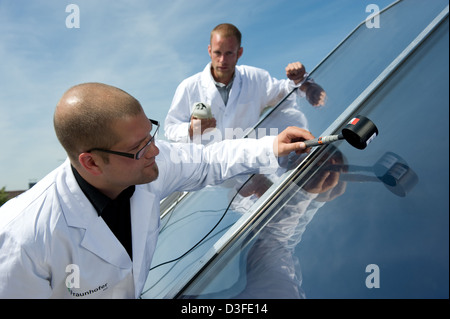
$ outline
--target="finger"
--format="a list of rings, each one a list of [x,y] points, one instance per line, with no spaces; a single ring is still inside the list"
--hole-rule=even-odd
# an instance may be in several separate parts
[[[294,152],[298,155],[302,154],[303,153],[311,153],[309,152],[313,149],[311,147],[307,147],[305,143],[301,142],[299,142],[299,146],[297,150]]]
[[[297,142],[303,140],[315,139],[314,138],[314,136],[308,131],[307,130],[292,126],[293,127],[289,127],[283,131],[286,135],[287,140],[285,141]]]
[[[296,127],[288,127],[278,135],[274,142],[274,149],[275,155],[280,156],[284,156],[288,154],[294,150],[297,154],[305,152],[307,150],[305,145],[304,140],[313,139],[314,137],[310,132],[300,128]]]
[[[304,142],[297,142],[293,143],[287,143],[281,146],[283,151],[281,156],[286,155],[292,152],[294,152],[297,154],[301,154],[305,152],[307,148]]]
[[[324,182],[323,187],[326,190],[328,190],[333,188],[338,184],[340,175],[338,172],[330,172],[328,177],[327,178]]]
[[[276,143],[274,146],[274,154],[279,157],[285,156],[292,152],[294,152],[297,154],[301,154],[306,152],[307,151],[306,146],[304,142],[296,142],[292,143],[292,142],[287,143],[284,142],[280,143]]]
[[[205,120],[205,127],[208,128],[215,128],[216,126],[216,120],[214,119],[207,119],[209,120]]]
[[[306,147],[305,143],[301,142],[300,142],[301,144],[299,145],[299,149],[294,152],[298,155],[299,155],[303,153],[310,153],[312,149],[312,147]]]
[[[290,63],[286,68],[286,73],[289,74],[295,75],[303,72],[304,67],[300,62],[296,62],[294,63]]]

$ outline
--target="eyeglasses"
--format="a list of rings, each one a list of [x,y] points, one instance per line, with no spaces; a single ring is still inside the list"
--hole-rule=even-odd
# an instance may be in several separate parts
[[[94,151],[98,151],[117,155],[138,160],[145,154],[147,149],[149,145],[151,145],[154,140],[156,135],[159,130],[160,125],[159,121],[158,121],[150,119],[148,120],[153,124],[151,125],[156,125],[156,129],[152,135],[151,133],[151,137],[150,139],[136,154],[121,152],[110,150],[99,148],[94,148],[87,151],[88,153]]]

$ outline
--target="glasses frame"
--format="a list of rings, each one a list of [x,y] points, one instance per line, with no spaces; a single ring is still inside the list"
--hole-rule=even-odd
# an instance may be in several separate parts
[[[154,141],[155,137],[159,131],[160,125],[159,121],[158,121],[150,119],[149,120],[152,124],[158,126],[148,142],[139,150],[134,154],[130,153],[115,151],[106,149],[98,148],[93,148],[87,151],[89,153],[93,151],[98,151],[107,153],[121,156],[133,159],[138,160],[140,159],[142,154],[141,153]]]

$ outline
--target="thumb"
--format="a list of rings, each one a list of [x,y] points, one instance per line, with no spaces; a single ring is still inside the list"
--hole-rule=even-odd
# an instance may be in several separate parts
[[[298,154],[302,153],[306,150],[306,146],[304,142],[282,142],[277,137],[274,141],[274,152],[275,156],[280,157],[281,157],[285,156],[294,151]]]
[[[305,152],[307,148],[305,143],[303,142],[294,142],[296,143],[291,143],[287,145],[290,146],[292,145],[292,149],[289,152],[289,153],[295,150],[296,154],[300,154]]]

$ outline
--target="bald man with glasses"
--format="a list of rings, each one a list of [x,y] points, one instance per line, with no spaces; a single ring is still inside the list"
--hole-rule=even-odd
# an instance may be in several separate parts
[[[309,132],[295,127],[289,128],[276,137],[265,137],[261,139],[229,140],[206,147],[195,144],[174,144],[154,139],[160,126],[158,121],[148,119],[141,105],[134,97],[115,87],[100,83],[84,83],[70,88],[58,102],[54,115],[55,132],[68,157],[65,163],[50,173],[24,194],[5,203],[0,209],[0,298],[136,298],[140,296],[149,271],[159,232],[160,218],[159,204],[161,199],[175,191],[190,191],[221,182],[238,174],[274,172],[278,167],[277,157],[286,155],[293,151],[300,153],[307,151],[302,141],[314,138]]]

